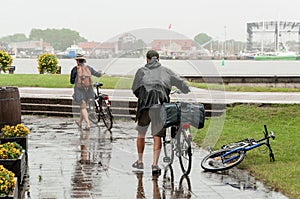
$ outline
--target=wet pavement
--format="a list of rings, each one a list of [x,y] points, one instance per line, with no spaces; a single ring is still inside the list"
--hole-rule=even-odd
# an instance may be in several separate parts
[[[201,169],[200,163],[202,159],[208,152],[194,146],[192,173],[188,177],[182,176],[178,160],[174,161],[172,168],[167,167],[158,178],[153,178],[151,172],[152,150],[152,139],[147,137],[144,159],[145,169],[143,175],[132,173],[131,164],[137,159],[135,141],[136,133],[134,129],[135,123],[130,121],[115,121],[114,126],[111,132],[107,131],[104,126],[97,127],[93,126],[90,131],[81,131],[74,123],[74,118],[60,117],[50,117],[22,115],[22,121],[27,127],[32,128],[28,143],[28,176],[25,181],[26,192],[22,198],[31,199],[64,199],[79,198],[83,199],[92,198],[97,199],[104,198],[115,199],[120,198],[124,199],[141,198],[207,198],[217,199],[250,198],[273,198],[283,199],[288,198],[281,194],[269,190],[246,173],[236,169],[220,174],[205,172]],[[161,157],[159,166],[164,167]]]

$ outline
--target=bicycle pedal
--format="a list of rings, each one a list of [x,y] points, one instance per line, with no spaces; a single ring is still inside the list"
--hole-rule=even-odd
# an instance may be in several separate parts
[[[171,162],[171,158],[169,157],[164,157],[163,160],[163,162],[168,163],[170,163]]]

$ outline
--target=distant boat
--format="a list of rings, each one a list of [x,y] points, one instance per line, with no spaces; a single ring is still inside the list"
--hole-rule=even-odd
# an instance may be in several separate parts
[[[84,56],[85,52],[83,49],[76,45],[71,45],[71,47],[68,47],[65,52],[63,57],[66,58],[74,58],[78,55],[76,54],[83,54]]]

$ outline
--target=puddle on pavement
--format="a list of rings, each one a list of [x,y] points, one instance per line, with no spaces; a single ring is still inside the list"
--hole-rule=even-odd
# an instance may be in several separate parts
[[[251,176],[247,173],[243,171],[234,168],[231,169],[226,171],[213,173],[211,172],[203,172],[203,175],[207,178],[211,179],[213,181],[219,182],[225,185],[227,185],[237,189],[244,190],[252,190],[254,191],[258,189],[258,185],[261,189],[262,188],[260,184],[256,181],[254,177]]]
[[[98,128],[94,127],[89,131],[81,131],[75,126],[72,118],[66,118],[31,116],[23,117],[24,124],[32,129],[29,139],[29,155],[28,170],[26,173],[25,183],[19,189],[19,199],[37,199],[50,198],[61,199],[78,198],[82,199],[89,198],[178,198],[281,198],[287,198],[279,193],[276,193],[269,190],[246,173],[236,169],[223,173],[216,173],[204,172],[200,167],[200,159],[197,160],[198,156],[204,157],[205,154],[201,154],[201,150],[195,150],[192,171],[190,177],[182,176],[178,161],[174,161],[173,167],[166,167],[158,178],[152,177],[150,170],[145,169],[144,174],[134,174],[131,170],[131,164],[136,157],[134,122],[124,122],[116,123],[111,133],[102,127]],[[148,137],[146,148],[149,154],[144,159],[149,161],[145,163],[151,166],[152,154],[152,140]]]

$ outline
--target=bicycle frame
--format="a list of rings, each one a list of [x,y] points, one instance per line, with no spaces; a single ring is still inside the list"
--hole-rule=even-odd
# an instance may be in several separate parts
[[[271,151],[270,145],[268,143],[264,142],[262,143],[258,143],[250,146],[246,146],[245,148],[245,146],[236,148],[228,152],[221,156],[222,159],[224,160],[226,156],[227,156],[234,153],[239,151],[243,151],[245,153],[250,150],[254,149],[263,145],[267,145],[270,151]],[[225,161],[222,162],[225,163],[232,161],[234,159],[238,158],[238,156],[234,156],[230,158],[225,160]]]
[[[274,134],[272,131],[269,136],[267,130],[266,125],[264,125],[265,131],[264,136],[265,134],[265,138],[263,138],[259,140],[255,141],[256,140],[250,141],[243,146],[238,147],[233,149],[226,153],[221,156],[223,163],[226,163],[231,161],[239,157],[240,156],[231,156],[233,157],[226,159],[224,162],[225,157],[234,153],[241,151],[244,153],[247,153],[247,151],[257,148],[263,145],[266,145],[268,148],[270,152],[270,155],[271,161],[275,161],[274,155],[270,144],[269,141],[270,138],[275,138]],[[268,140],[265,142],[261,142],[265,140]],[[255,143],[257,144],[252,144]]]
[[[180,135],[177,133],[181,133],[182,130],[186,130],[190,128],[190,124],[188,123],[181,123],[177,126],[172,126],[176,128],[175,132],[173,133],[175,133],[175,137],[171,139],[177,139],[176,136]],[[179,147],[181,147],[179,142],[176,142],[175,148],[173,148],[173,150],[178,158],[179,157],[181,156],[180,151],[181,153],[181,148]],[[171,132],[172,134],[172,129]],[[171,126],[170,128],[172,128]]]

